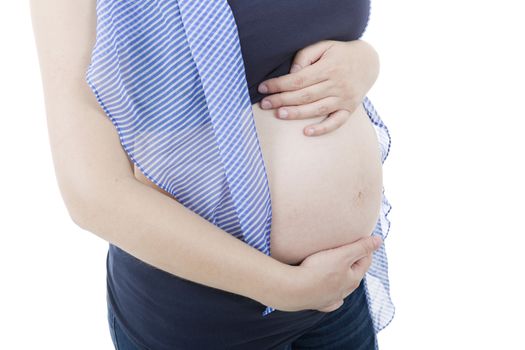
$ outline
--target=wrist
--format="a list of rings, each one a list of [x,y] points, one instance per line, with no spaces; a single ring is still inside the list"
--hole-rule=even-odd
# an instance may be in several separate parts
[[[270,267],[259,285],[257,292],[257,300],[263,304],[279,310],[289,310],[291,302],[294,300],[298,287],[298,266],[289,265],[272,258],[274,261],[274,266]]]
[[[308,292],[312,286],[310,275],[306,273],[304,267],[294,265],[282,264],[282,265],[279,271],[275,276],[276,278],[273,282],[273,288],[268,294],[270,298],[268,305],[284,311],[296,311],[303,310],[308,303]]]

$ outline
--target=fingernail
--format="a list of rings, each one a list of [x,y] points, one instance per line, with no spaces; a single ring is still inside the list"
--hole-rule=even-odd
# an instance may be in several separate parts
[[[314,133],[314,129],[312,128],[308,128],[306,131],[307,135],[313,135]]]
[[[374,243],[376,247],[378,247],[382,244],[382,240],[381,237],[377,236],[374,236]]]
[[[263,83],[259,85],[258,90],[261,93],[266,93],[268,92],[268,88],[266,84]]]
[[[288,117],[288,111],[286,109],[282,109],[280,110],[279,111],[279,117],[284,119]]]
[[[291,68],[290,73],[294,73],[301,69],[301,66],[297,64],[293,64]]]
[[[266,100],[262,100],[261,105],[262,108],[265,109],[270,109],[272,106],[270,101]]]

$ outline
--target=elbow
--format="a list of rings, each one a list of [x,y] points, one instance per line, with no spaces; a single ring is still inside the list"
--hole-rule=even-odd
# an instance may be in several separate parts
[[[132,177],[124,173],[124,175],[116,175],[100,162],[92,166],[93,162],[86,161],[75,163],[71,161],[67,162],[61,160],[60,164],[65,164],[68,166],[55,166],[55,173],[57,182],[61,196],[70,218],[78,227],[96,234],[107,240],[104,232],[108,231],[108,223],[112,222],[115,208],[122,207],[124,194],[131,190],[130,184],[133,184]]]
[[[69,215],[72,221],[81,228],[92,233],[108,242],[114,242],[115,236],[116,210],[121,211],[125,206],[125,202],[124,195],[133,191],[134,183],[129,181],[125,178],[116,178],[112,181],[92,181],[84,179],[86,181],[74,181],[64,182],[59,188]]]
[[[76,225],[85,230],[89,230],[93,225],[93,221],[96,216],[94,214],[94,210],[95,206],[92,201],[89,197],[72,190],[66,189],[61,189],[61,195],[70,218]]]
[[[100,186],[88,186],[86,182],[78,183],[81,181],[64,181],[59,184],[61,195],[70,218],[76,225],[85,230],[92,232],[98,232],[100,221],[103,220],[103,211],[106,206],[103,201],[109,196],[104,196]]]

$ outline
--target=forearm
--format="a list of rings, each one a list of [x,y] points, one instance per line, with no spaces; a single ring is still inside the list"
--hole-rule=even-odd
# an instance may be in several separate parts
[[[114,183],[111,187],[88,198],[84,196],[76,210],[69,210],[76,215],[74,220],[81,227],[112,243],[134,256],[158,268],[183,278],[206,285],[249,297],[267,305],[273,306],[278,296],[285,292],[286,275],[294,267],[282,263],[252,247],[219,228],[164,194],[133,179],[127,179]]]

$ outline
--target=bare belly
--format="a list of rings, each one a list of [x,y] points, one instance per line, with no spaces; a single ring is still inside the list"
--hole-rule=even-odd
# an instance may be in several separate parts
[[[382,169],[377,136],[362,103],[343,126],[329,133],[319,136],[310,137],[303,134],[303,128],[307,125],[323,120],[325,116],[300,120],[279,120],[274,115],[276,110],[261,110],[258,104],[253,104],[253,112],[258,136],[267,172],[272,203],[271,256],[286,264],[298,264],[307,256],[318,251],[339,246],[370,235],[378,219],[381,201],[382,185]],[[135,165],[135,177],[140,181],[170,195],[150,182]]]

